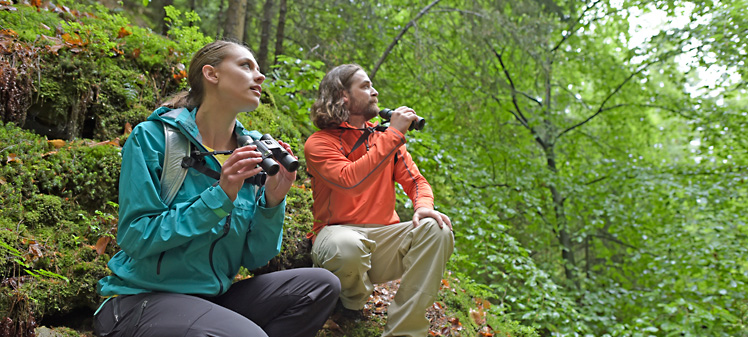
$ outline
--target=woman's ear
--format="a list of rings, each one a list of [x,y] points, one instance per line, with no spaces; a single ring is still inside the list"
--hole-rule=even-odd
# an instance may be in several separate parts
[[[204,65],[202,68],[202,73],[204,78],[209,82],[214,84],[217,83],[218,79],[218,73],[214,66],[208,65]]]
[[[348,99],[348,94],[346,90],[342,90],[343,100],[344,103],[348,103],[349,97]]]

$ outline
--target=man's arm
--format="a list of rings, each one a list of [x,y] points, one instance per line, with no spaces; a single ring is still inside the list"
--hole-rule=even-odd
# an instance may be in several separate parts
[[[452,225],[450,219],[443,213],[434,210],[434,196],[430,185],[420,172],[409,153],[403,146],[396,155],[398,160],[395,166],[395,181],[400,184],[413,203],[414,207],[413,224],[415,228],[420,224],[420,220],[429,217],[434,218],[441,228],[446,224],[452,230]]]
[[[343,191],[352,195],[358,195],[370,188],[376,177],[391,160],[398,148],[406,142],[404,135],[393,128],[388,128],[370,147],[369,151],[363,156],[353,161],[345,157],[339,148],[340,144],[337,137],[318,133],[308,139],[304,149],[309,173],[316,178],[323,180],[330,188]]]

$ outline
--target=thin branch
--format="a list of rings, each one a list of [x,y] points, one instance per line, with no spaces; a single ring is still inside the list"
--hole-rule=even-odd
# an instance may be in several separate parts
[[[595,237],[613,242],[626,247],[632,248],[643,253],[651,256],[655,256],[656,255],[649,252],[644,251],[640,248],[622,241],[618,239],[608,235],[592,234],[591,235]]]
[[[641,67],[637,70],[625,78],[619,85],[615,87],[613,91],[608,94],[600,105],[597,111],[583,121],[572,126],[561,132],[557,137],[558,138],[562,137],[566,133],[575,129],[585,124],[606,110],[605,106],[610,99],[614,96],[634,77],[642,72],[650,66],[660,61],[661,60],[657,60],[646,64]]]
[[[568,33],[564,37],[549,51],[554,52],[559,49],[562,44],[569,38],[574,34],[575,30],[574,31],[575,26],[581,22],[587,12],[601,2],[601,0],[597,0],[596,2],[586,7],[583,11],[579,16],[576,21],[572,22],[568,29]]]
[[[516,95],[518,91],[511,76],[508,71],[504,64],[502,55],[486,41],[486,43],[493,52],[497,59],[501,67],[501,69],[510,85],[511,91],[512,102],[516,110],[515,117],[520,118],[523,125],[529,129],[532,130],[528,123],[527,118],[523,115],[522,110],[519,105],[517,99]],[[498,99],[493,95],[494,99],[498,101]]]
[[[400,40],[408,30],[410,27],[414,26],[416,21],[425,14],[435,5],[442,0],[435,0],[421,10],[416,16],[416,17],[406,24],[406,25],[387,48],[378,61],[369,75],[371,80],[373,81],[379,68],[391,52],[394,47]]]

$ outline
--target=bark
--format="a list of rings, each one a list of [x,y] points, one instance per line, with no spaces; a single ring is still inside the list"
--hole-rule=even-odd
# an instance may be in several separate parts
[[[253,43],[255,42],[254,37],[257,35],[255,31],[252,30],[253,20],[256,16],[255,14],[256,4],[255,0],[248,0],[247,3],[245,15],[244,32],[244,43],[248,46],[250,46],[250,49],[255,50]]]
[[[257,56],[257,60],[261,70],[264,71],[267,69],[268,63],[268,49],[270,36],[270,32],[272,20],[272,14],[273,0],[266,0],[265,4],[263,8],[263,14],[261,24],[261,38],[260,45]]]
[[[223,17],[224,13],[224,0],[219,0],[219,6],[218,15],[216,15],[220,18]],[[216,25],[216,34],[215,38],[218,39],[222,36],[221,29],[222,29],[222,25],[220,23]]]
[[[237,41],[243,41],[244,39],[245,17],[247,5],[247,0],[229,0],[228,10],[225,16],[226,18],[223,29],[225,38]]]
[[[277,63],[278,56],[283,54],[284,50],[283,47],[284,35],[284,31],[286,19],[287,7],[287,0],[280,0],[279,13],[278,24],[276,33],[275,56],[273,64]]]

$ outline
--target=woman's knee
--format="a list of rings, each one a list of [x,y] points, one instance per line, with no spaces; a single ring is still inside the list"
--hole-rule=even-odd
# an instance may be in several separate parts
[[[339,278],[332,273],[328,270],[323,268],[310,268],[308,272],[308,276],[311,281],[316,283],[320,287],[325,289],[327,295],[336,298],[339,294],[341,290],[341,286]]]

